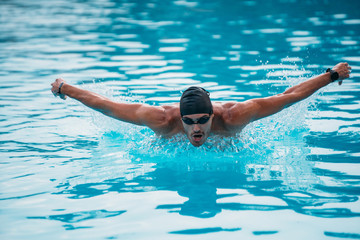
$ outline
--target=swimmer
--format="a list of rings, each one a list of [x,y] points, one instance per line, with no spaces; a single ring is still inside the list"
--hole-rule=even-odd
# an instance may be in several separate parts
[[[156,106],[151,106],[147,104],[133,103],[123,103],[115,102],[107,98],[92,92],[78,88],[67,83],[62,78],[58,78],[52,85],[52,92],[54,96],[58,96],[64,100],[68,97],[78,100],[85,105],[106,115],[115,119],[142,126],[146,126],[153,130],[157,135],[164,137],[170,137],[180,133],[185,134],[193,146],[198,147],[204,144],[210,133],[218,135],[229,136],[233,136],[238,133],[249,123],[276,113],[287,107],[308,97],[321,88],[337,80],[340,86],[344,79],[348,78],[352,68],[346,63],[339,63],[331,69],[327,69],[326,73],[319,75],[288,89],[284,92],[273,96],[248,100],[243,102],[211,102],[209,94],[205,89],[198,87],[191,87],[184,91],[181,97],[180,102],[172,105]]]

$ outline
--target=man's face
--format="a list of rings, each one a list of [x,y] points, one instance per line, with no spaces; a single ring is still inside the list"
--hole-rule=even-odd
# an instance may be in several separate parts
[[[212,121],[214,115],[204,114],[192,114],[190,115],[186,115],[182,117],[182,123],[186,134],[188,138],[193,146],[198,147],[204,144],[210,133]]]

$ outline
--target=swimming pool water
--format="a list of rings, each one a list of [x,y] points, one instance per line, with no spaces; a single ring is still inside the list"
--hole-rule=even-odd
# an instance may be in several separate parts
[[[0,127],[1,172],[0,177],[0,239],[7,239],[265,239],[360,239],[360,82],[360,28],[359,1],[301,1],[291,0],[259,1],[201,0],[149,1],[111,0],[93,1],[67,0],[45,1],[4,0],[0,2]],[[346,61],[353,67],[351,77],[340,86],[331,84],[306,100],[275,115],[251,124],[237,138],[220,138],[213,135],[201,148],[193,148],[182,135],[166,140],[157,138],[150,130],[112,120],[84,107],[74,100],[61,101],[50,93],[50,83],[60,76],[75,85],[103,94],[117,101],[142,102],[159,105],[177,103],[183,90],[192,85],[202,86],[211,92],[212,101],[239,101],[276,94],[342,61]]]

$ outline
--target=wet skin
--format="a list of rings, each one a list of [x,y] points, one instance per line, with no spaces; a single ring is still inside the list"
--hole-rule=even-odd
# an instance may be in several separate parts
[[[232,136],[240,132],[248,124],[252,122],[274,114],[310,96],[318,90],[333,82],[330,71],[317,76],[315,76],[276,95],[260,98],[250,99],[243,102],[219,102],[213,103],[213,109],[214,113],[206,123],[201,124],[197,121],[202,117],[210,116],[208,113],[193,114],[182,116],[190,119],[184,121],[196,122],[196,124],[187,124],[182,121],[180,114],[179,104],[159,106],[152,106],[147,104],[115,102],[107,98],[96,93],[81,89],[66,83],[66,81],[60,78],[56,79],[52,84],[51,90],[54,96],[59,96],[64,100],[68,97],[78,100],[85,105],[110,117],[123,121],[142,126],[146,126],[153,130],[157,135],[169,138],[179,133],[185,133],[193,146],[198,147],[202,145],[208,139],[211,130],[212,133],[224,136]],[[339,83],[350,76],[351,68],[348,63],[340,63],[331,68],[339,74]]]

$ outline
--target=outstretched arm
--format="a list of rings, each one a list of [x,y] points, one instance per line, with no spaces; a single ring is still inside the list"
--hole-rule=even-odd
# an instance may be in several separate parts
[[[166,118],[165,111],[163,107],[152,106],[145,104],[136,104],[120,103],[112,101],[109,99],[93,92],[81,89],[66,83],[63,79],[59,78],[55,82],[51,84],[52,88],[51,90],[55,96],[59,96],[65,100],[67,96],[75,99],[87,106],[106,115],[122,121],[123,121],[139,125],[144,125],[149,127],[155,131],[160,130],[166,123]]]
[[[230,122],[231,125],[243,125],[248,123],[265,117],[276,113],[287,107],[308,97],[314,93],[321,88],[327,85],[332,82],[330,72],[328,72],[310,79],[291,88],[282,93],[277,95],[264,98],[254,99],[246,101],[242,103],[238,103],[233,105],[229,110]],[[332,69],[338,72],[340,81],[349,77],[349,75],[351,68],[347,63],[339,63]]]

